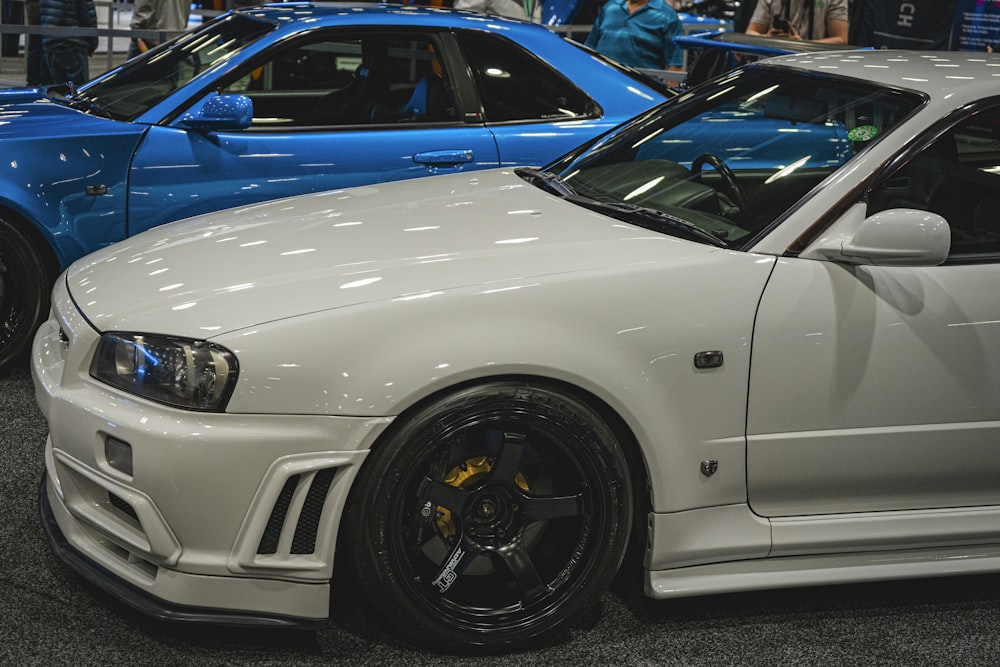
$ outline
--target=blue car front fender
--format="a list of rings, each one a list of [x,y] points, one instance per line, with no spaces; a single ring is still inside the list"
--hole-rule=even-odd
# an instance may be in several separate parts
[[[29,139],[4,141],[4,158],[0,163],[0,206],[31,223],[46,240],[61,267],[95,249],[125,238],[128,164],[141,136],[140,132],[108,136],[36,136]]]

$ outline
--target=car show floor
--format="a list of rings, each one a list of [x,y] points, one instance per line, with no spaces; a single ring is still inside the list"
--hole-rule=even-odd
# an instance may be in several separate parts
[[[5,472],[0,494],[0,616],[3,620],[0,662],[5,665],[87,666],[198,665],[509,665],[512,659],[523,665],[681,665],[685,666],[762,665],[926,665],[997,666],[1000,662],[1000,575],[809,588],[657,601],[612,592],[604,595],[602,616],[594,625],[546,648],[514,656],[472,657],[452,656],[444,645],[440,655],[414,649],[387,635],[358,608],[342,608],[317,631],[258,631],[170,625],[142,618],[96,591],[56,558],[47,545],[38,516],[37,501],[47,427],[36,406],[29,371],[22,365],[0,380],[0,467]]]

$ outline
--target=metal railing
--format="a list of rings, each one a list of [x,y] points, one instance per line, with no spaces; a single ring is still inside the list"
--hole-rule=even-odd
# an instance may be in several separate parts
[[[102,72],[109,70],[124,61],[125,51],[115,52],[114,43],[115,38],[133,39],[148,39],[159,43],[185,31],[172,31],[132,29],[127,26],[119,26],[119,18],[122,8],[131,8],[131,3],[118,0],[95,0],[98,17],[98,28],[70,27],[52,27],[23,24],[4,24],[0,16],[0,36],[14,34],[19,35],[54,35],[88,37],[95,36],[105,41],[106,47]],[[552,31],[577,41],[583,41],[592,28],[588,23],[584,25],[570,25],[548,26]],[[658,70],[643,70],[647,73],[669,82],[675,82],[683,79],[684,73]],[[220,15],[221,11],[201,9],[192,9],[191,14],[205,19]],[[27,43],[23,51],[17,58],[23,61],[27,56]],[[4,60],[11,60],[14,56],[4,56],[0,52],[0,67]],[[9,2],[25,2],[25,0],[5,0]],[[102,73],[91,71],[92,76]]]
[[[140,30],[118,25],[119,12],[124,8],[131,7],[131,3],[122,2],[118,0],[95,0],[98,19],[98,28],[70,27],[56,27],[22,24],[4,24],[0,16],[0,36],[13,34],[22,35],[55,35],[81,37],[95,36],[107,42],[105,70],[110,69],[116,65],[114,47],[114,38],[139,39],[148,39],[159,43],[185,31]],[[223,12],[201,9],[192,9],[191,14],[207,18],[213,17]],[[19,60],[27,56],[27,49],[25,44],[24,53],[18,56]],[[0,55],[0,62],[14,57]],[[25,2],[25,0],[5,0],[9,2]]]

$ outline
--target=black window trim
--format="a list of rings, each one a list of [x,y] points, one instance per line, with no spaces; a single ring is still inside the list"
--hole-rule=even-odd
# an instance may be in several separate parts
[[[243,76],[249,71],[261,66],[272,59],[279,50],[294,48],[302,41],[320,40],[333,33],[370,34],[415,34],[430,35],[430,39],[440,46],[443,66],[452,83],[458,115],[457,120],[428,123],[420,123],[419,127],[444,127],[476,125],[483,125],[483,114],[475,80],[452,29],[447,27],[417,26],[346,25],[313,28],[289,34],[202,88],[171,114],[161,121],[159,125],[171,125],[201,99],[229,85]],[[282,126],[254,126],[241,131],[252,134],[303,133],[354,131],[361,129],[414,129],[415,125],[353,124],[332,125],[321,124],[317,125]]]
[[[596,100],[565,75],[546,61],[516,42],[504,36],[490,31],[479,29],[457,29],[452,31],[459,51],[461,60],[465,65],[465,69],[469,77],[472,90],[476,96],[480,117],[487,127],[494,126],[529,125],[546,124],[558,121],[598,120],[604,116],[604,110]],[[552,76],[562,81],[568,88],[572,88],[588,101],[591,112],[570,117],[550,118],[538,118],[498,121],[490,121],[485,112],[485,108],[479,95],[479,88],[474,74],[469,66],[470,58],[466,56],[461,43],[462,35],[467,33],[484,36],[488,39],[506,42],[513,48],[523,53],[532,60],[540,67],[550,72]]]

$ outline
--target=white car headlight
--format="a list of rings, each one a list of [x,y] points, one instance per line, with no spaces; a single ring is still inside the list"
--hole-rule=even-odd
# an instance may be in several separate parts
[[[222,412],[231,395],[238,375],[238,362],[231,352],[211,342],[161,335],[116,332],[103,334],[91,364],[90,373],[94,378],[129,393],[172,406],[190,410]]]

